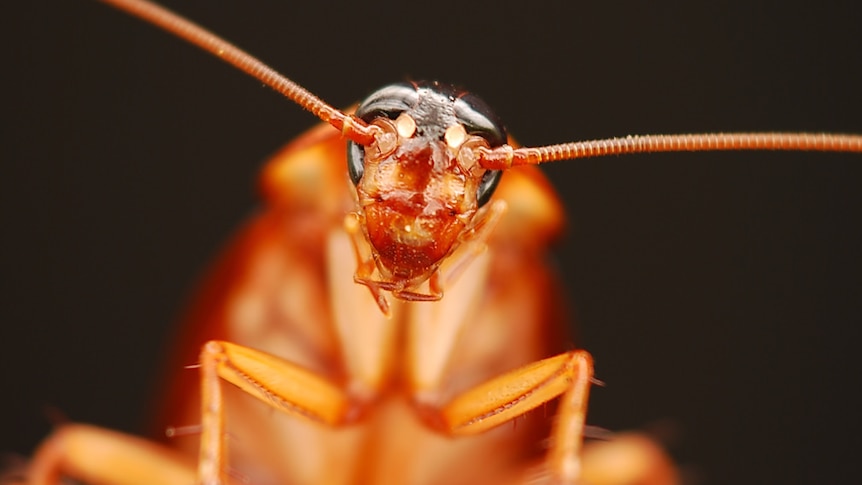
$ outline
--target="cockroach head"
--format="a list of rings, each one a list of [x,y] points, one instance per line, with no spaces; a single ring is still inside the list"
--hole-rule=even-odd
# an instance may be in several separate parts
[[[348,141],[348,166],[351,179],[356,186],[360,217],[365,218],[363,226],[383,279],[401,281],[409,288],[427,279],[463,239],[462,234],[471,228],[477,211],[488,202],[501,177],[502,172],[481,168],[475,155],[479,147],[494,148],[505,144],[507,139],[504,127],[486,104],[476,96],[445,84],[418,82],[389,85],[371,94],[357,107],[356,116],[367,123],[382,129],[374,144],[367,147]]]

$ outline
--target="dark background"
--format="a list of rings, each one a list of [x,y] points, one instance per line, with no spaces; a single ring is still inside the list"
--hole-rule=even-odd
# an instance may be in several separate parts
[[[50,430],[44,407],[53,406],[73,419],[133,431],[145,414],[163,344],[197,276],[257,202],[253,186],[257,170],[268,155],[315,123],[313,118],[219,61],[157,30],[91,1],[17,4],[2,17],[3,109],[0,181],[0,450],[26,454]],[[594,391],[589,422],[613,430],[646,427],[677,430],[670,446],[693,484],[842,483],[858,481],[862,430],[859,347],[862,318],[862,156],[795,153],[634,156],[561,163],[546,168],[564,198],[572,226],[556,254],[579,325],[579,344],[593,352],[605,388]],[[539,2],[487,10],[461,2],[456,6],[420,3],[405,7],[309,2],[318,4],[175,2],[173,7],[257,55],[337,106],[346,106],[387,82],[426,78],[458,83],[484,97],[523,144],[535,145],[638,133],[761,130],[862,131],[860,13],[814,2],[740,2],[736,5],[671,6],[661,2],[571,2],[565,7],[542,7]]]

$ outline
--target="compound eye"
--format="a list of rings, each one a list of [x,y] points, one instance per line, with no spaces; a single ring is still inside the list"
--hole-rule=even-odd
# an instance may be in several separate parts
[[[481,137],[493,148],[506,144],[507,136],[505,128],[487,104],[475,95],[468,93],[464,93],[455,100],[455,113],[459,123],[463,125],[467,134]],[[477,191],[477,200],[479,207],[488,203],[502,176],[502,171],[486,171],[483,176]]]
[[[347,166],[350,179],[354,185],[358,185],[361,180],[364,173],[365,163],[365,151],[364,147],[352,141],[348,141],[347,146]]]
[[[382,116],[394,120],[402,113],[408,110],[418,102],[418,94],[415,87],[409,84],[403,83],[399,83],[386,86],[372,93],[363,100],[358,107],[355,114],[360,118],[369,123],[374,119]]]
[[[375,118],[383,117],[392,120],[397,120],[401,114],[415,104],[418,97],[415,86],[405,83],[398,83],[381,88],[368,96],[360,104],[355,114],[367,123],[372,123]],[[354,185],[358,185],[364,173],[365,163],[365,148],[351,141],[347,146],[347,160],[349,176]],[[409,131],[409,123],[404,119],[400,128],[404,131]],[[412,131],[416,131],[414,126]]]
[[[502,171],[498,170],[487,170],[484,174],[479,184],[477,192],[477,198],[478,206],[481,207],[485,205],[490,199],[499,183],[502,176]]]

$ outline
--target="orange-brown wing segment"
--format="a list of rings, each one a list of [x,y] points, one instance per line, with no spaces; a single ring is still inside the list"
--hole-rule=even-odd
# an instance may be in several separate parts
[[[198,424],[199,388],[198,371],[184,367],[196,364],[201,347],[209,339],[225,340],[281,355],[290,355],[294,361],[327,376],[336,376],[340,369],[339,355],[330,321],[330,310],[326,298],[324,263],[324,243],[327,233],[337,227],[351,201],[346,178],[345,143],[332,127],[321,125],[284,147],[265,166],[261,179],[262,191],[267,203],[266,208],[253,216],[228,246],[213,269],[205,275],[202,285],[185,316],[180,335],[171,346],[172,353],[164,373],[168,384],[159,397],[153,433],[161,436],[168,427]]]

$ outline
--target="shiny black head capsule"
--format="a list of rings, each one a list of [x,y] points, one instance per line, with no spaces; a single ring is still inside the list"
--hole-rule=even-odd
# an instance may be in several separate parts
[[[368,96],[357,108],[356,116],[369,123],[380,117],[394,120],[403,113],[410,115],[416,122],[416,136],[421,137],[442,139],[448,127],[457,123],[463,125],[468,135],[475,135],[484,138],[492,148],[500,146],[507,142],[506,130],[485,102],[476,96],[447,84],[423,82],[399,83],[386,86]],[[350,141],[348,145],[348,172],[353,183],[358,184],[364,173],[365,154],[362,146]],[[487,171],[483,177],[477,192],[477,200],[480,207],[487,203],[499,182],[502,171]]]

